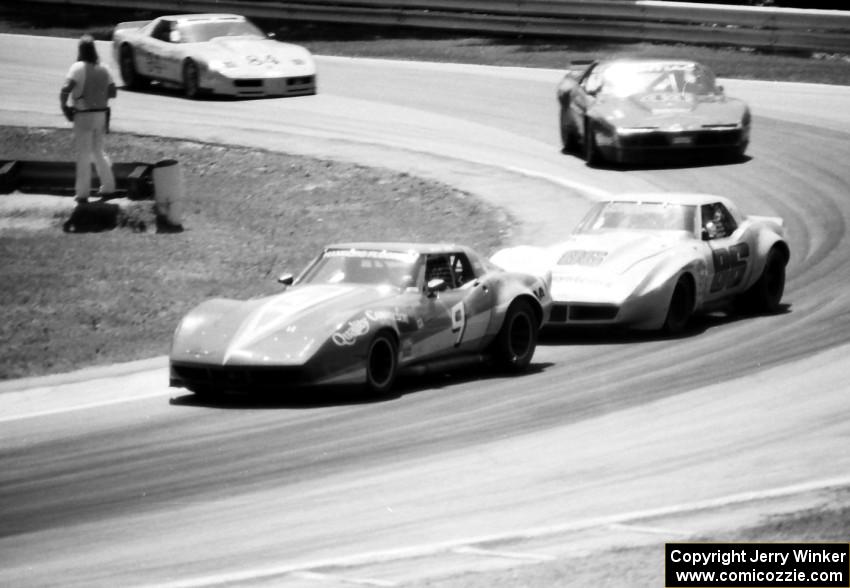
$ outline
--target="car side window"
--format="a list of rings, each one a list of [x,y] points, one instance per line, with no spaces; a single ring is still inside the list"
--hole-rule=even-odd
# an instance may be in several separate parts
[[[456,286],[460,288],[464,285],[474,280],[475,276],[472,265],[466,255],[462,253],[458,253],[450,255],[450,263]]]
[[[598,68],[594,68],[588,72],[580,84],[588,94],[596,94],[602,89],[603,83],[603,77]]]
[[[737,228],[737,224],[732,216],[724,205],[720,202],[701,206],[701,210],[704,238],[708,240],[724,238],[730,236]]]
[[[161,20],[156,26],[152,32],[151,37],[164,42],[170,42],[170,32],[171,32],[173,23],[171,21]]]
[[[578,81],[579,86],[586,91],[590,91],[588,87],[590,85],[598,86],[601,82],[598,64],[593,64],[587,68],[581,76]]]
[[[454,276],[450,262],[449,256],[442,254],[437,255],[430,255],[427,260],[426,267],[425,283],[426,285],[433,280],[438,279],[443,280],[446,289],[451,289],[455,287]]]

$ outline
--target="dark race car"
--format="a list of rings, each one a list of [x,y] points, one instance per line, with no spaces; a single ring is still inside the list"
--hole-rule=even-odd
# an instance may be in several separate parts
[[[202,303],[184,317],[175,331],[170,356],[170,384],[202,394],[226,391],[275,391],[315,384],[360,383],[377,395],[389,391],[400,371],[494,358],[496,365],[511,372],[527,368],[535,351],[539,327],[547,320],[551,302],[547,279],[500,269],[467,247],[441,244],[353,243],[327,246],[296,279],[290,273],[279,279],[288,289],[276,295],[245,301],[217,298]]]
[[[569,71],[558,86],[557,95],[560,105],[560,132],[565,151],[581,153],[589,164],[602,162],[635,163],[660,155],[679,153],[713,152],[735,159],[742,158],[749,143],[751,115],[748,107],[743,101],[726,96],[722,87],[717,85],[713,72],[698,62],[682,60],[636,60],[619,59],[593,62],[583,69]]]

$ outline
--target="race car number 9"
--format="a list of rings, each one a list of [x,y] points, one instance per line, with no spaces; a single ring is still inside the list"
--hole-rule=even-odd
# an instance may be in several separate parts
[[[466,323],[465,309],[463,302],[459,302],[450,309],[451,317],[452,332],[457,334],[454,344],[455,348],[461,344],[465,329]]]

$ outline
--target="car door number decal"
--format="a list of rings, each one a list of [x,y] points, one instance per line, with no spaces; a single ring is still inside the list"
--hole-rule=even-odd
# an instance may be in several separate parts
[[[466,319],[464,303],[461,301],[456,304],[450,309],[452,332],[457,334],[454,345],[456,347],[460,346],[465,331],[466,323]]]
[[[739,286],[743,279],[746,272],[747,264],[747,259],[749,256],[750,250],[748,243],[740,243],[727,248],[722,248],[714,249],[712,253],[715,272],[710,288],[710,292],[714,293],[722,290]]]

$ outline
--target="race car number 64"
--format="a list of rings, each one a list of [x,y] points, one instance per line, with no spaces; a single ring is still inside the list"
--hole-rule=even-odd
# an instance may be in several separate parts
[[[460,345],[464,334],[466,322],[465,311],[463,302],[459,302],[451,308],[450,312],[451,316],[452,330],[453,333],[458,333],[454,344],[455,348]]]

